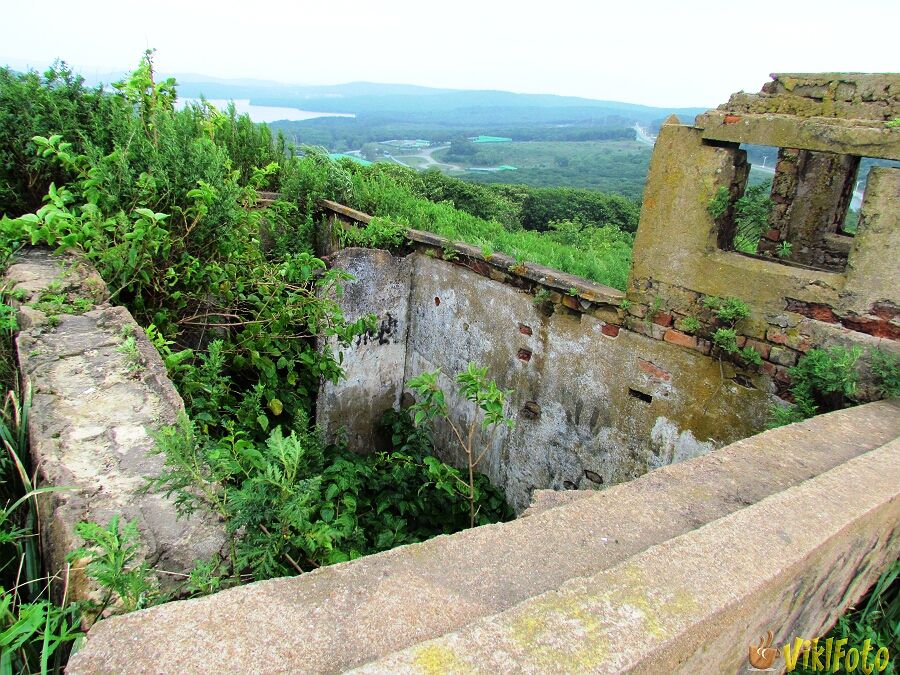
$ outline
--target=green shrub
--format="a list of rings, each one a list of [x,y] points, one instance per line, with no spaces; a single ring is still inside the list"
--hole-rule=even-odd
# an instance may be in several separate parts
[[[794,400],[792,404],[782,407],[776,407],[773,411],[773,426],[779,426],[803,420],[815,415],[840,409],[852,404],[852,396],[856,393],[857,377],[854,367],[861,354],[860,348],[845,349],[840,346],[829,349],[813,349],[800,359],[797,364],[788,371],[792,381],[790,392]]]
[[[872,350],[869,354],[872,374],[877,393],[883,398],[891,398],[900,396],[900,359],[896,354],[877,348]]]
[[[382,423],[392,440],[392,451],[361,455],[324,443],[317,433],[293,431],[286,435],[277,426],[264,442],[256,442],[239,430],[215,440],[198,433],[194,424],[186,420],[157,434],[157,450],[165,457],[166,473],[150,482],[148,487],[175,496],[176,505],[183,513],[206,507],[221,515],[232,538],[231,575],[247,571],[257,579],[288,575],[461,529],[469,525],[469,495],[459,471],[434,457],[429,435],[414,428],[406,413],[388,412]],[[501,494],[482,476],[476,477],[474,495],[480,524],[509,518],[510,512]]]

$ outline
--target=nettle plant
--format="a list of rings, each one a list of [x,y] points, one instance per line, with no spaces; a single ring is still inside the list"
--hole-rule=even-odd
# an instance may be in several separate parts
[[[507,398],[512,392],[500,389],[495,381],[487,379],[487,367],[479,367],[473,363],[469,363],[467,369],[457,375],[456,381],[459,386],[459,395],[475,405],[467,429],[458,425],[451,417],[445,394],[438,382],[442,370],[426,372],[408,381],[407,385],[419,396],[418,401],[410,408],[416,427],[440,417],[448,424],[467,460],[468,482],[465,486],[470,506],[470,526],[475,527],[477,513],[476,504],[478,497],[476,492],[475,469],[492,446],[496,431],[502,427],[513,428],[513,420],[505,416],[504,410]],[[489,434],[480,450],[476,448],[477,432],[478,428]]]

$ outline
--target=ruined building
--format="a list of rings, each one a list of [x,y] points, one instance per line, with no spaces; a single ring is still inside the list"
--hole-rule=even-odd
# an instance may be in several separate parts
[[[377,417],[409,398],[403,383],[437,367],[449,378],[474,360],[509,390],[515,426],[495,436],[481,469],[505,491],[520,517],[289,578],[262,582],[99,622],[69,666],[69,672],[338,672],[535,672],[556,671],[733,672],[746,666],[748,646],[771,629],[779,646],[795,636],[815,637],[861,595],[900,551],[900,406],[884,400],[764,432],[772,407],[786,394],[790,367],[812,348],[840,345],[899,352],[900,167],[883,162],[869,171],[855,234],[844,227],[862,159],[900,160],[900,75],[776,75],[759,94],[739,94],[686,126],[671,118],[661,129],[653,154],[626,292],[411,230],[407,250],[337,249],[331,228],[364,225],[370,217],[336,203],[322,204],[329,221],[320,234],[322,253],[355,276],[341,301],[350,318],[376,312],[380,327],[344,351],[347,378],[322,387],[317,416],[328,434],[343,432],[356,448],[378,447]],[[176,566],[217,546],[214,523],[172,524],[172,505],[157,496],[134,496],[135,477],[159,466],[140,454],[151,445],[138,423],[116,435],[105,457],[115,476],[97,489],[107,508],[138,516],[152,555]],[[39,388],[56,393],[35,400],[31,437],[48,478],[86,474],[83,434],[42,421],[42,415],[65,416],[78,392],[57,386],[66,367],[82,373],[87,387],[96,362],[26,328],[19,337],[22,372]],[[770,225],[748,251],[738,250],[735,206],[747,186],[749,167],[741,143],[778,147]],[[735,347],[753,350],[760,359],[738,358],[711,341],[712,330],[723,325],[715,298],[743,300],[751,314],[733,323]],[[49,545],[69,544],[73,522],[88,508],[77,496],[56,495]],[[145,407],[171,415],[181,405],[159,365],[153,391],[142,394]],[[11,278],[31,290],[45,282],[39,256],[10,269]],[[79,428],[116,423],[112,405],[77,410]],[[83,330],[118,330],[128,313],[110,308],[111,317]],[[449,399],[452,415],[463,422],[471,412],[464,401]],[[434,439],[456,462],[446,428]],[[862,382],[861,396],[873,396],[870,383]],[[30,339],[45,351],[23,349]]]

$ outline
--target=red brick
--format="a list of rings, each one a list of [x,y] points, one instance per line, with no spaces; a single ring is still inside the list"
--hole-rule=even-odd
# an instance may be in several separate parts
[[[673,322],[673,318],[671,314],[666,312],[658,312],[652,317],[652,322],[660,326],[667,327],[671,326]]]
[[[770,351],[770,346],[766,343],[757,340],[751,339],[747,339],[745,345],[755,350],[764,359],[768,359]]]
[[[615,325],[606,323],[602,325],[601,330],[602,334],[614,338],[618,336],[620,328]]]
[[[530,336],[534,333],[533,332],[530,326],[523,324],[519,323],[519,332],[524,335]]]
[[[518,350],[517,357],[521,360],[525,362],[531,361],[532,353],[529,349],[522,348]]]
[[[728,125],[733,124],[740,122],[742,118],[736,115],[726,115],[723,119],[724,124]]]
[[[740,335],[736,338],[737,347],[742,348],[746,345],[747,340],[746,336]]]
[[[766,339],[770,342],[777,344],[783,345],[787,343],[787,335],[781,331],[777,329],[769,328],[766,333]]]
[[[764,360],[760,367],[762,371],[770,377],[775,377],[777,370],[777,366],[772,363]]]
[[[684,347],[693,349],[697,347],[697,338],[693,336],[683,333],[674,329],[668,329],[663,336],[664,341]]]
[[[795,312],[807,317],[821,321],[831,323],[839,323],[839,319],[831,307],[827,304],[801,301],[791,298],[786,298],[786,310],[790,312]]]
[[[778,242],[781,238],[781,234],[780,230],[776,229],[771,229],[765,234],[766,239],[774,242]]]
[[[880,318],[888,321],[900,317],[900,309],[892,303],[884,301],[886,302],[879,302],[874,304],[871,309],[871,313]]]
[[[890,321],[870,316],[853,316],[845,317],[842,321],[844,326],[852,330],[865,333],[876,337],[894,340],[900,339],[900,326]]]
[[[643,359],[638,359],[638,367],[644,372],[657,379],[665,381],[671,380],[671,376],[670,373],[660,368],[651,362]]]

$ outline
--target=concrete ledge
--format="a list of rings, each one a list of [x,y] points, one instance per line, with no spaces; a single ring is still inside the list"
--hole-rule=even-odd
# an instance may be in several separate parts
[[[800,424],[773,430],[695,459],[659,469],[635,480],[513,522],[474,529],[326,568],[302,576],[257,583],[199,599],[172,603],[101,622],[93,628],[83,649],[70,661],[69,673],[271,672],[275,671],[338,672],[461,628],[480,618],[505,611],[530,598],[556,589],[570,579],[588,577],[613,567],[651,547],[736,512],[893,440],[900,434],[900,403],[882,402],[834,413]]]
[[[414,249],[441,254],[449,247],[458,255],[454,263],[464,266],[478,274],[492,278],[506,277],[515,286],[528,286],[535,284],[551,291],[557,291],[568,295],[580,304],[570,307],[578,311],[587,311],[593,304],[613,309],[612,317],[625,295],[622,291],[587,279],[531,262],[519,263],[511,256],[498,252],[486,257],[478,247],[452,240],[429,232],[408,228],[406,236]],[[322,200],[319,205],[327,212],[354,223],[365,225],[371,221],[373,216],[329,200]]]
[[[64,571],[66,554],[83,543],[74,531],[78,521],[92,520],[105,525],[114,515],[126,520],[137,519],[142,538],[143,557],[161,570],[184,574],[190,572],[197,560],[218,554],[225,543],[224,529],[212,517],[177,518],[173,502],[159,495],[140,493],[147,479],[161,472],[163,458],[149,454],[154,444],[148,432],[173,423],[184,407],[157,352],[126,309],[105,304],[106,288],[99,276],[74,256],[58,256],[37,249],[28,251],[7,271],[6,282],[14,289],[26,292],[24,302],[18,309],[21,329],[16,340],[18,361],[23,382],[32,386],[33,398],[29,426],[31,458],[40,484],[66,488],[49,495],[42,504],[43,544],[50,574]],[[46,291],[65,296],[65,310],[90,308],[82,314],[61,314],[51,317],[32,307]],[[83,570],[74,566],[68,580],[68,599],[84,600],[94,592]],[[120,347],[129,335],[134,337],[136,349],[128,353]],[[166,575],[159,580],[163,587],[170,587],[180,578]],[[88,300],[84,307],[77,307],[78,300]]]
[[[776,634],[775,644],[781,646],[797,637],[815,638],[861,595],[900,552],[900,441],[893,442],[697,530],[651,548],[617,566],[588,578],[572,580],[554,591],[532,599],[507,612],[480,621],[461,631],[405,650],[354,671],[361,673],[430,673],[437,664],[441,672],[645,672],[660,673],[737,672],[747,666],[748,648],[770,629]]]
[[[863,156],[867,157],[900,160],[900,130],[886,127],[883,123],[863,126],[864,122],[857,120],[850,121],[824,117],[804,118],[782,114],[736,114],[715,110],[697,116],[696,125],[702,129],[702,138],[709,140],[767,145]]]

